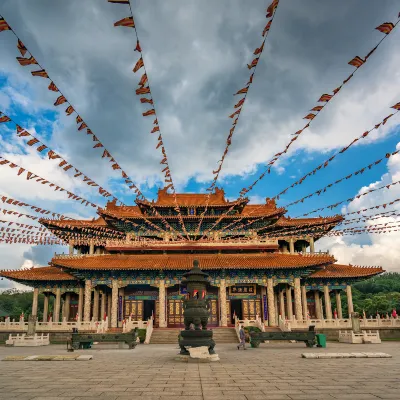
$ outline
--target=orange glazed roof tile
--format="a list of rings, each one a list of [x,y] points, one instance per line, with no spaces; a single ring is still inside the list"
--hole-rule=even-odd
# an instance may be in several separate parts
[[[313,278],[334,278],[357,277],[367,277],[376,275],[385,271],[380,267],[363,267],[348,265],[333,264],[327,266],[323,269],[314,272],[308,277]]]
[[[322,225],[336,222],[338,223],[345,219],[340,215],[336,215],[331,217],[325,217],[303,218],[293,218],[283,217],[278,220],[274,227],[295,227],[307,225],[312,226],[318,225]]]
[[[74,281],[77,279],[67,273],[62,271],[58,268],[52,267],[39,267],[37,268],[24,269],[16,270],[6,270],[0,271],[0,276],[7,278],[18,280],[26,280],[24,281],[32,280],[36,280],[47,281],[45,280],[54,281]]]
[[[61,220],[47,219],[42,218],[38,221],[44,225],[62,227],[108,227],[107,223],[106,222],[102,217],[98,217],[97,219],[87,220]]]
[[[244,255],[236,254],[185,255],[187,254],[175,255],[123,255],[67,256],[55,257],[51,260],[53,265],[74,269],[89,270],[188,270],[193,266],[193,260],[198,259],[201,268],[206,270],[223,268],[228,269],[268,269],[295,268],[319,266],[329,264],[335,261],[333,257],[327,254],[309,255],[278,253],[265,253],[263,254],[248,254]]]

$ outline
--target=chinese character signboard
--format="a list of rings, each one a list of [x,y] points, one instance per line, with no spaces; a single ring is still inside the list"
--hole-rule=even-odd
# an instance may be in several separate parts
[[[247,294],[252,295],[256,295],[256,285],[254,284],[238,284],[240,285],[230,286],[229,289],[229,295],[231,296]]]

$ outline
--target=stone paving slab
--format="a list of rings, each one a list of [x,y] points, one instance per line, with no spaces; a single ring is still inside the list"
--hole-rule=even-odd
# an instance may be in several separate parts
[[[8,356],[1,360],[3,361],[87,361],[92,359],[94,357],[91,355],[35,355],[31,356]]]
[[[357,353],[304,353],[302,354],[302,358],[311,359],[325,359],[346,358],[392,358],[392,356],[388,354],[384,353],[376,353],[361,352]]]
[[[354,358],[306,359],[301,357],[305,350],[304,343],[271,343],[262,347],[238,352],[235,345],[222,344],[215,346],[221,361],[210,363],[185,363],[174,361],[180,349],[173,345],[138,345],[135,351],[118,349],[81,351],[72,355],[94,356],[90,363],[69,363],[37,361],[33,369],[31,363],[0,363],[0,400],[26,399],[33,400],[125,400],[129,399],[196,400],[285,400],[400,399],[400,382],[397,375],[400,370],[400,342],[387,342],[380,345],[362,345],[362,353],[380,352],[392,355],[392,358]],[[64,346],[52,345],[40,348],[10,348],[0,347],[0,358],[25,359],[30,356],[50,357],[55,354],[69,356]],[[348,353],[351,348],[360,349],[360,345],[329,343],[329,351],[337,354]],[[326,353],[326,349],[313,349],[313,353],[320,354]]]

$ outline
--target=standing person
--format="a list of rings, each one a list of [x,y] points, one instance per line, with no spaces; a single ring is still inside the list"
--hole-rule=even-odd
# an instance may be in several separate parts
[[[397,318],[397,314],[396,309],[393,309],[392,314],[392,316],[395,320]]]
[[[243,326],[241,326],[239,331],[240,343],[237,347],[238,351],[242,345],[244,351],[245,349],[246,351],[245,342],[245,332]]]

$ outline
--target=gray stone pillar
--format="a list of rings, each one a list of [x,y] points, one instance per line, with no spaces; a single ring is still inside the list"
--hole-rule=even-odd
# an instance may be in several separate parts
[[[285,309],[284,294],[283,290],[280,290],[279,293],[279,305],[280,315],[283,320],[285,320],[286,316],[285,315]]]
[[[295,310],[295,315],[297,320],[303,320],[302,305],[301,295],[300,278],[295,278],[294,281],[294,290]]]
[[[94,290],[93,303],[93,317],[94,321],[98,321],[99,319],[99,291],[95,286]]]
[[[167,327],[166,312],[166,295],[165,280],[160,280],[159,287],[159,327]]]
[[[38,306],[38,300],[39,290],[38,288],[34,288],[33,293],[32,311],[32,313],[33,316],[37,316]]]
[[[94,254],[94,243],[92,239],[90,242],[89,250],[89,254],[92,255]]]
[[[306,319],[307,319],[308,312],[307,301],[307,294],[305,285],[304,285],[302,286],[301,287],[301,294],[302,302],[303,318]]]
[[[111,318],[112,300],[112,295],[110,292],[107,296],[107,312],[108,322],[108,326],[111,327]]]
[[[226,285],[226,280],[221,278],[220,283],[219,289],[219,293],[220,313],[221,311],[220,320],[221,326],[227,327],[227,306]]]
[[[82,321],[83,315],[83,306],[84,290],[81,286],[79,289],[78,302],[78,321]]]
[[[101,311],[100,319],[103,320],[104,320],[104,316],[106,312],[106,293],[103,291],[101,295]]]
[[[286,292],[287,318],[288,320],[292,320],[293,319],[293,315],[292,296],[292,291],[291,286],[288,285],[287,289],[286,287]]]
[[[353,304],[352,295],[351,285],[347,285],[346,288],[347,299],[348,307],[348,313],[350,318],[351,314],[352,313],[354,312]]]
[[[336,291],[336,296],[337,314],[339,319],[342,319],[343,317],[342,308],[341,299],[341,295],[339,290]]]
[[[54,322],[59,322],[60,318],[61,297],[61,289],[59,288],[56,289],[56,294],[54,310]]]
[[[311,236],[309,240],[310,248],[310,253],[315,253],[315,249],[314,238],[312,237]]]
[[[330,296],[329,291],[329,287],[326,285],[324,285],[324,295],[325,309],[325,313],[326,319],[332,319],[332,310]]]
[[[65,297],[64,308],[65,306],[64,316],[66,319],[66,321],[69,321],[70,309],[70,303],[71,295],[70,293],[66,293]]]
[[[267,290],[268,310],[268,325],[271,326],[275,326],[276,322],[275,298],[274,295],[273,278],[268,278],[267,281]]]
[[[318,319],[322,319],[321,306],[320,298],[320,294],[318,290],[317,289],[314,293],[315,305],[316,318]]]
[[[113,279],[112,284],[112,292],[111,313],[111,326],[112,328],[116,328],[118,324],[118,281]]]
[[[294,239],[292,238],[290,238],[289,243],[289,248],[290,254],[294,254],[295,253],[294,246]]]
[[[86,280],[85,283],[85,287],[84,306],[84,316],[83,321],[88,323],[91,319],[91,300],[92,284],[91,280]]]
[[[48,296],[45,292],[44,294],[44,298],[43,315],[43,322],[47,322],[48,316],[49,296],[48,298]]]

